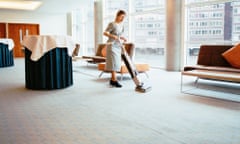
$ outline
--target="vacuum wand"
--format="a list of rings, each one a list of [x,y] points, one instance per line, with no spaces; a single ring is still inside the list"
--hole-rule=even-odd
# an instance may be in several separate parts
[[[133,64],[132,60],[126,51],[126,50],[123,43],[120,42],[120,39],[119,41],[121,46],[122,51],[121,56],[130,74],[132,79],[134,82],[136,86],[135,90],[139,92],[146,92],[150,91],[152,87],[151,86],[146,84],[142,82],[141,81],[138,76],[139,74],[136,68],[134,62]]]

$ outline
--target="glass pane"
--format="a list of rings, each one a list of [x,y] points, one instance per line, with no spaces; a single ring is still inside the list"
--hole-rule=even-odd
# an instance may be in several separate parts
[[[165,16],[165,0],[135,0],[132,4],[133,13],[130,15],[132,15],[131,20],[132,27],[131,32],[132,40],[134,41],[136,48],[135,60],[138,61],[144,62],[149,64],[153,67],[159,67],[164,68],[165,66],[165,23],[166,25]]]
[[[104,28],[106,28],[107,24],[113,20],[115,16],[117,10],[124,9],[128,13],[127,18],[125,21],[125,32],[129,40],[134,43],[136,48],[135,59],[138,63],[139,61],[149,63],[151,66],[164,67],[165,63],[165,53],[164,55],[165,47],[165,8],[164,10],[165,4],[165,0],[105,0],[104,14]],[[106,38],[103,39],[106,41]]]
[[[165,0],[134,0],[133,2],[133,6],[134,6],[132,11],[134,12],[138,12],[149,11],[158,9],[166,7],[165,6]]]
[[[187,0],[187,4],[191,3],[193,5],[186,5],[186,40],[185,44],[186,52],[186,64],[196,64],[196,62],[200,45],[205,44],[233,44],[240,40],[240,17],[239,13],[240,6],[240,2],[233,1],[231,2],[220,2],[222,1],[217,2],[216,0],[214,2],[206,2],[200,1],[202,2],[197,4],[198,0]]]
[[[128,12],[128,6],[129,8],[128,4],[129,4],[128,0],[105,0],[104,5],[105,3],[105,10],[104,8],[105,13],[105,17],[110,17],[114,18],[116,13],[119,9],[126,10],[124,11]]]
[[[142,14],[134,16],[132,23],[134,25],[132,28],[133,41],[134,41],[136,49],[135,59],[138,61],[149,63],[151,66],[164,67],[165,62],[165,58],[164,54],[165,50],[165,15],[162,13],[156,12],[152,12],[150,13]]]
[[[87,8],[83,8],[75,10],[72,11],[72,36],[79,44],[80,42],[80,50],[79,55],[92,55],[95,53],[94,50],[94,28],[93,30],[94,24],[94,17],[93,12],[94,12],[93,8],[93,4],[90,0],[89,3],[89,7]]]
[[[128,39],[129,32],[128,28],[129,30],[129,22],[128,18],[129,18],[128,14],[129,10],[129,5],[128,0],[105,0],[104,4],[105,4],[104,12],[103,27],[104,25],[103,30],[105,30],[105,29],[110,22],[114,21],[117,11],[121,9],[125,11],[127,14],[127,16],[124,21],[124,34],[127,39]],[[107,37],[104,37],[104,42],[108,41],[107,40]]]

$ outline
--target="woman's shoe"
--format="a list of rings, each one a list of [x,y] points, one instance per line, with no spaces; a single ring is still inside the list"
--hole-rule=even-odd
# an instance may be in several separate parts
[[[122,86],[118,81],[114,81],[110,80],[110,85],[114,87],[121,88]]]

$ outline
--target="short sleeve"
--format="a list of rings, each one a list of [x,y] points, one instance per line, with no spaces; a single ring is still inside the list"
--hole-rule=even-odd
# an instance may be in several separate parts
[[[113,23],[111,23],[113,22],[109,23],[106,29],[104,30],[108,32],[114,31],[113,30]]]

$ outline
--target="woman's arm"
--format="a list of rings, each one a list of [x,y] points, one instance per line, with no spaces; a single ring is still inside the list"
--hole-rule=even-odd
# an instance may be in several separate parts
[[[103,35],[116,40],[118,39],[118,36],[116,35],[110,34],[109,32],[105,31],[103,34]]]

